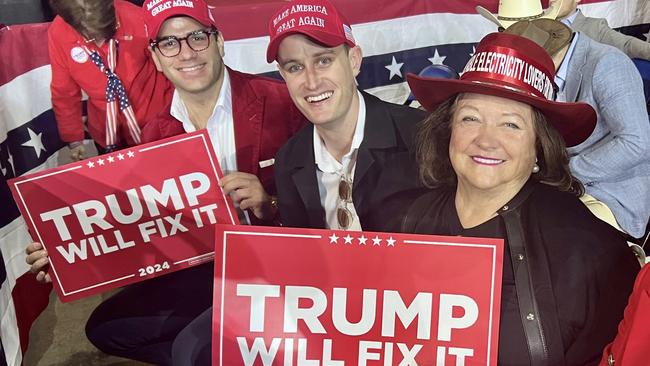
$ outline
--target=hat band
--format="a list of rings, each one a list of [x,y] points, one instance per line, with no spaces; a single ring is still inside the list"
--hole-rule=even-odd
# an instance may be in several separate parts
[[[539,13],[541,14],[531,16],[523,17],[506,17],[499,15],[498,14],[497,19],[505,21],[511,21],[515,22],[523,20],[532,20],[537,19],[543,17],[544,13],[545,12]]]
[[[548,100],[554,100],[557,87],[554,82],[550,73],[541,64],[512,48],[493,46],[489,46],[480,49],[472,56],[464,68],[461,80],[478,81],[505,86],[504,84],[510,84],[510,87]]]

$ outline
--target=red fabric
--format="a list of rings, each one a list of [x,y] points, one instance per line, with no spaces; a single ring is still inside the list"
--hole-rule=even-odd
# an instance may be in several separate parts
[[[34,274],[28,272],[16,279],[16,283],[12,291],[12,296],[15,307],[16,318],[19,332],[20,345],[23,353],[26,351],[29,343],[29,335],[31,326],[41,313],[49,305],[49,295],[52,288],[52,284],[44,284],[37,282]],[[21,304],[28,305],[29,306],[21,306]]]
[[[277,58],[278,49],[282,40],[289,35],[298,33],[305,35],[321,44],[333,47],[346,43],[350,48],[356,46],[351,30],[350,23],[328,0],[296,0],[279,9],[272,17],[273,21],[269,23],[270,42],[267,51],[267,62],[271,62]],[[311,19],[314,21],[306,21],[302,19]]]
[[[450,1],[430,0],[331,0],[332,4],[353,24],[358,24],[431,13],[472,14],[476,14],[475,6],[480,5],[494,13],[498,10],[499,1],[495,0]],[[268,22],[280,7],[285,6],[288,1],[284,0],[207,0],[208,5],[215,7],[212,12],[226,40],[231,40],[255,37],[268,36]],[[582,0],[581,4],[605,2],[610,0]],[[241,20],[241,14],[246,14],[245,25]],[[547,8],[548,0],[543,0],[543,8]]]
[[[614,341],[605,348],[600,364],[600,366],[607,366],[609,354],[613,355],[616,366],[634,366],[647,364],[650,350],[650,320],[648,313],[650,309],[650,265],[646,265],[639,273],[635,282],[634,288],[624,314],[624,318],[619,325],[618,333]]]
[[[49,26],[49,23],[40,23],[38,24],[29,24],[6,26],[0,29],[0,49],[3,55],[11,55],[11,57],[2,57],[0,60],[0,85],[4,85],[15,78],[36,68],[44,66],[50,63],[47,53],[43,51],[42,39]]]
[[[91,51],[97,49],[102,59],[106,61],[108,46],[107,41],[99,48],[93,43],[86,43],[79,33],[57,16],[52,23],[48,31],[48,44],[52,73],[51,89],[53,106],[61,139],[66,142],[81,141],[84,137],[82,119],[81,89],[88,95],[88,129],[92,138],[101,145],[105,146],[106,94],[106,77],[89,58],[83,63],[76,62],[71,55],[72,50],[81,51],[78,47],[87,46]],[[145,121],[155,116],[171,97],[172,87],[163,74],[157,71],[151,58],[143,24],[143,15],[140,8],[123,0],[115,0],[115,7],[119,25],[115,38],[120,42],[116,73],[123,82],[140,127],[143,127]],[[134,143],[128,131],[124,116],[120,113],[118,120],[118,136],[130,146]]]
[[[306,123],[306,120],[293,103],[284,82],[277,80],[243,73],[228,69],[231,86],[237,165],[238,171],[250,173],[257,176],[268,194],[276,193],[272,166],[260,168],[259,163],[273,158],[281,146]],[[157,117],[147,123],[142,133],[142,142],[145,143],[180,134],[185,132],[181,123],[169,114],[171,102]],[[260,224],[254,215],[250,215],[253,224]]]
[[[182,2],[161,2],[158,0],[146,0],[143,4],[145,24],[148,37],[151,39],[156,39],[162,24],[168,19],[175,16],[189,16],[205,26],[213,25],[216,29],[217,25],[206,3],[202,0],[186,0]]]

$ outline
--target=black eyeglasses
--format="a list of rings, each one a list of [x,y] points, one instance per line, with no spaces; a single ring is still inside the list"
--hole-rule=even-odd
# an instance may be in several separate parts
[[[198,30],[190,33],[185,37],[181,37],[171,36],[155,40],[150,43],[151,49],[158,49],[163,56],[168,57],[174,57],[180,54],[183,40],[186,42],[189,48],[196,52],[202,51],[208,48],[210,44],[210,35],[219,33],[217,29],[210,29]]]
[[[339,200],[339,205],[337,208],[337,219],[339,228],[345,230],[350,226],[352,219],[352,214],[347,207],[348,203],[352,202],[352,187],[351,183],[342,176],[338,186]]]

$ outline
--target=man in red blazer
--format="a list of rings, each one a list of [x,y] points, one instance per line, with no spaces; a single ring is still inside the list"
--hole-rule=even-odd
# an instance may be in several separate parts
[[[274,155],[290,136],[304,125],[306,120],[294,105],[283,82],[238,72],[228,68],[223,63],[224,41],[204,0],[161,3],[157,0],[147,0],[143,6],[145,22],[151,42],[151,54],[157,69],[163,72],[175,87],[173,98],[157,117],[147,122],[142,132],[143,143],[205,128],[208,132],[224,175],[221,183],[226,194],[230,194],[239,210],[241,222],[257,224],[272,223],[277,210],[273,169]],[[130,286],[100,304],[88,320],[85,332],[92,343],[106,353],[158,365],[209,364],[210,356],[213,271],[210,263]],[[46,255],[38,243],[32,243],[28,249],[28,262],[40,281],[49,278],[43,270],[47,262]]]
[[[224,176],[221,183],[226,194],[230,194],[240,211],[240,222],[258,224],[271,222],[277,211],[273,170],[274,154],[306,121],[300,112],[294,107],[285,84],[280,81],[242,73],[227,68],[223,63],[224,41],[204,0],[189,0],[194,7],[186,7],[188,2],[173,2],[171,7],[160,6],[156,0],[147,0],[143,5],[145,23],[151,41],[151,51],[155,66],[176,86],[171,102],[158,117],[148,122],[143,131],[143,141],[146,142],[205,128],[210,136]],[[86,326],[87,337],[104,352],[160,365],[181,364],[209,364],[213,273],[211,263],[130,287],[104,302],[93,312]]]

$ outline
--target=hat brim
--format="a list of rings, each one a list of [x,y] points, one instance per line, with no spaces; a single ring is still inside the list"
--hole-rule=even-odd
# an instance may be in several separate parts
[[[588,138],[594,130],[596,122],[596,114],[593,108],[585,103],[566,103],[550,101],[513,89],[509,89],[501,85],[483,83],[475,81],[469,81],[438,78],[425,78],[412,74],[407,74],[407,80],[412,92],[420,103],[427,111],[432,112],[442,103],[453,96],[463,93],[473,93],[489,95],[510,99],[531,105],[541,111],[545,116],[547,120],[564,138],[567,147],[576,146]]]
[[[518,21],[523,20],[533,20],[527,17],[523,17],[520,19],[511,21],[501,20],[494,14],[485,8],[481,6],[476,6],[475,9],[477,13],[483,16],[483,17],[497,25],[499,27],[506,29]],[[544,10],[541,16],[534,19],[551,19],[555,20],[559,13],[561,7],[562,1],[555,3],[551,6]]]
[[[289,30],[272,40],[267,49],[267,62],[271,63],[276,60],[280,43],[288,36],[296,34],[301,34],[315,41],[328,47],[336,47],[342,44],[347,44],[351,47],[355,47],[355,44],[348,40],[341,42],[341,37],[328,32],[324,32],[316,29],[309,29],[307,33],[304,28],[299,30]]]

